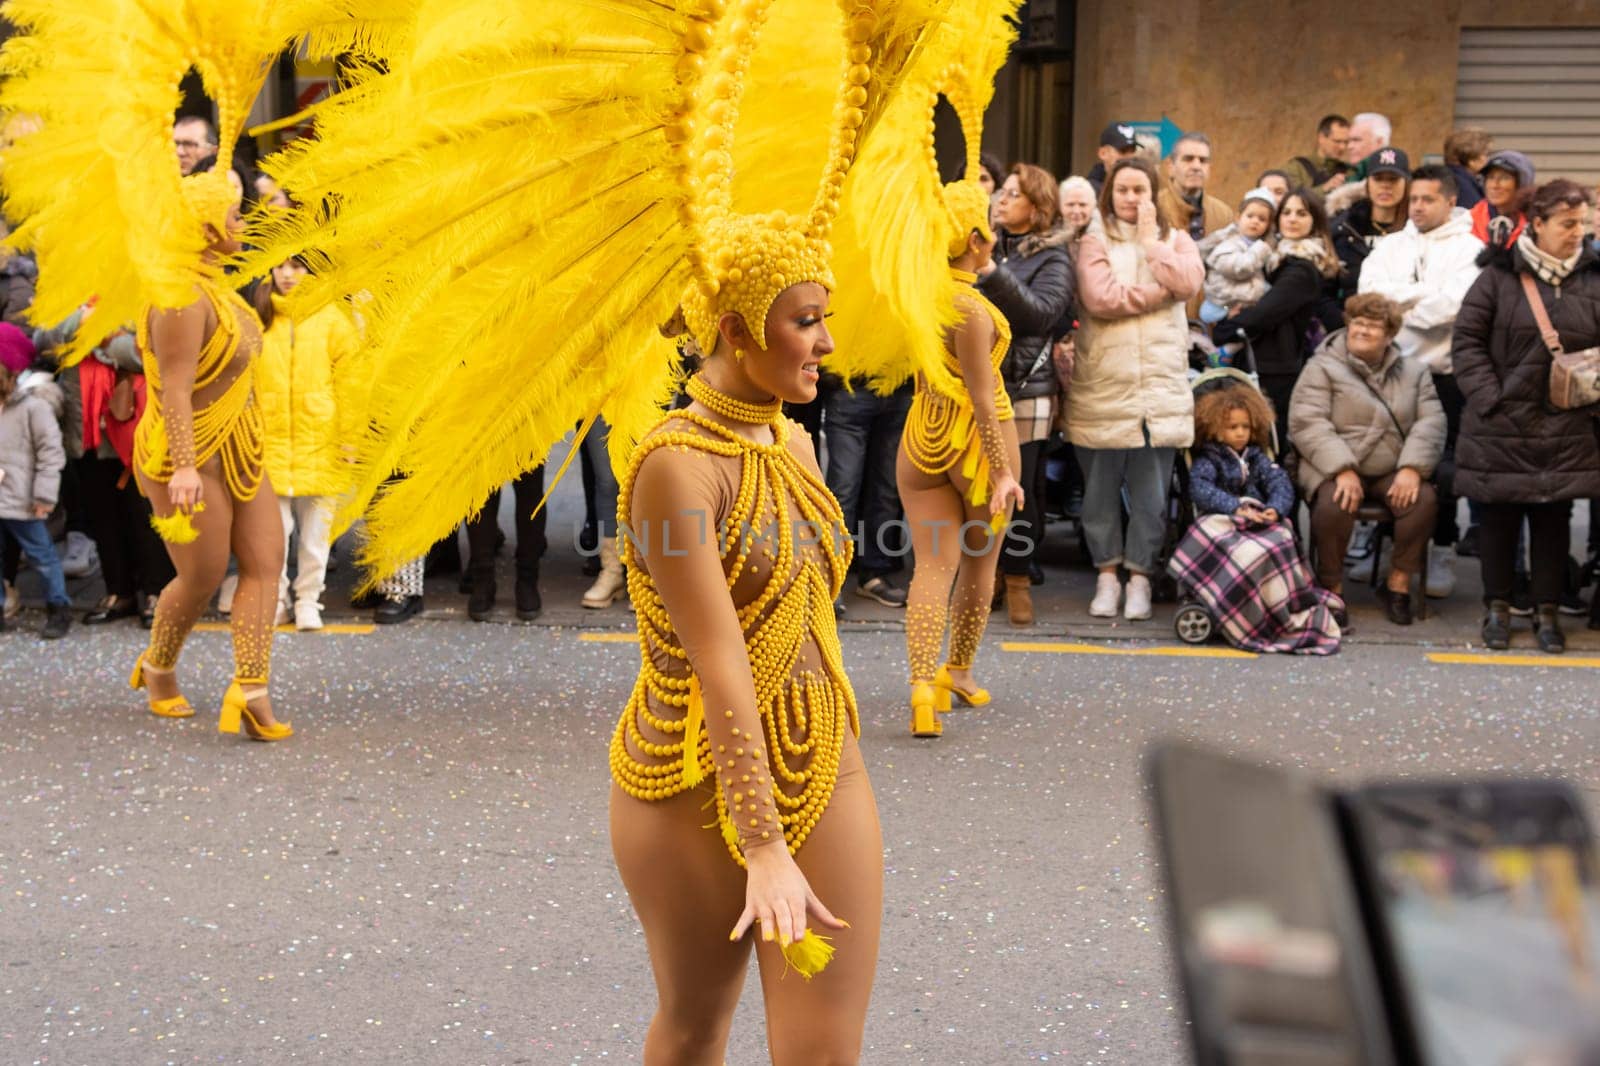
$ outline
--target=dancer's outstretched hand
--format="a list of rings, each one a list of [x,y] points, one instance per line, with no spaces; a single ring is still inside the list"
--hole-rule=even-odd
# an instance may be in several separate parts
[[[806,931],[808,913],[820,924],[833,929],[848,928],[847,923],[835,917],[812,891],[807,880],[782,841],[749,850],[746,854],[747,872],[746,905],[730,936],[730,940],[738,941],[755,922],[760,922],[760,938],[786,945],[801,938]]]

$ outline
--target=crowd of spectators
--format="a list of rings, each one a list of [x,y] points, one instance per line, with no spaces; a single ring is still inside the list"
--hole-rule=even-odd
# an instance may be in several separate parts
[[[1382,114],[1322,117],[1307,153],[1269,167],[1235,205],[1210,191],[1220,146],[1201,131],[1186,132],[1157,159],[1126,123],[1106,127],[1088,173],[1058,179],[1038,166],[984,157],[979,179],[991,192],[998,249],[976,284],[1009,320],[1013,340],[1001,371],[1017,417],[1027,504],[1008,530],[996,599],[1016,626],[1031,625],[1052,523],[1072,523],[1097,576],[1089,616],[1150,618],[1175,541],[1173,497],[1191,450],[1205,442],[1214,465],[1220,427],[1196,441],[1194,378],[1215,366],[1242,368],[1270,406],[1268,453],[1300,495],[1288,508],[1242,503],[1241,522],[1269,513],[1293,532],[1320,589],[1341,597],[1349,584],[1372,579],[1390,623],[1410,624],[1416,597],[1452,597],[1457,558],[1482,558],[1485,642],[1505,647],[1513,615],[1533,615],[1541,648],[1561,650],[1559,613],[1600,615],[1582,596],[1595,567],[1600,456],[1594,412],[1553,410],[1541,392],[1550,364],[1520,279],[1532,276],[1569,351],[1600,343],[1600,265],[1591,234],[1592,194],[1561,178],[1541,184],[1529,159],[1473,128],[1449,131],[1435,164],[1415,165]],[[37,269],[26,254],[0,259],[0,527],[5,531],[6,616],[16,614],[15,577],[24,558],[44,582],[45,637],[63,636],[72,624],[65,582],[99,565],[106,594],[81,622],[150,621],[155,596],[173,574],[127,466],[145,387],[131,323],[98,322],[89,305],[64,323],[31,323],[27,314]],[[335,499],[346,489],[347,443],[362,427],[361,314],[345,303],[293,320],[288,297],[307,269],[295,259],[243,287],[264,324],[256,395],[268,430],[268,468],[294,545],[281,582],[279,622],[320,629]],[[857,540],[855,594],[902,608],[907,552],[893,470],[912,386],[881,396],[855,382],[826,378],[817,403],[795,415],[820,433],[827,479]],[[421,612],[424,573],[457,570],[472,619],[488,618],[496,603],[494,558],[501,548],[497,492],[467,527],[467,560],[451,540],[365,597],[378,622],[403,622]],[[614,525],[616,489],[599,424],[580,442],[587,518],[580,540],[594,581],[581,602],[602,611],[626,596]],[[540,614],[539,568],[546,544],[542,467],[516,481],[515,613],[525,620]],[[183,174],[218,167],[216,130],[202,117],[182,117],[172,131]],[[227,171],[248,210],[270,211],[289,202],[269,177],[234,163]],[[63,371],[55,352],[85,328],[101,335],[90,359]],[[1567,541],[1573,504],[1590,504],[1590,543],[1575,553]]]
[[[1588,190],[1560,179],[1540,183],[1530,159],[1470,127],[1447,132],[1433,162],[1416,165],[1381,113],[1322,117],[1309,152],[1266,169],[1236,206],[1210,191],[1218,146],[1204,132],[1186,132],[1158,160],[1127,123],[1106,126],[1088,172],[1058,182],[1059,211],[1039,203],[1040,168],[985,158],[983,173],[1001,240],[994,267],[978,284],[1013,323],[1013,348],[1005,364],[1005,385],[1017,409],[1029,506],[1011,526],[1002,568],[1012,624],[1034,621],[1026,586],[1045,580],[1037,561],[1060,519],[1073,523],[1097,578],[1088,615],[1147,619],[1172,553],[1183,478],[1173,474],[1197,446],[1192,383],[1216,365],[1244,368],[1273,411],[1272,450],[1301,496],[1284,515],[1320,589],[1342,597],[1347,585],[1372,581],[1388,622],[1410,625],[1419,600],[1453,597],[1458,559],[1481,557],[1485,643],[1505,647],[1512,615],[1533,616],[1539,647],[1555,653],[1565,646],[1558,615],[1585,614],[1600,629],[1600,602],[1585,602],[1596,569],[1600,452],[1596,411],[1555,411],[1541,394],[1551,363],[1517,279],[1533,275],[1569,352],[1600,343],[1600,308],[1589,294],[1600,281]],[[834,449],[835,410],[878,403],[870,428],[852,419],[849,434],[893,441],[905,414],[834,380],[820,404],[830,484],[849,501],[860,484],[885,481],[893,450]],[[888,562],[868,551],[857,592],[893,607],[901,601]],[[880,501],[870,512],[845,505],[860,545],[876,545],[899,512]],[[1588,500],[1590,540],[1575,552],[1568,542],[1573,504]]]

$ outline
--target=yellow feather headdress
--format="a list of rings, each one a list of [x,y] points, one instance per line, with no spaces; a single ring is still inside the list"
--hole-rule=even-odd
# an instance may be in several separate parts
[[[207,242],[202,224],[224,225],[228,207],[239,202],[224,173],[245,118],[271,65],[292,39],[303,36],[313,50],[353,48],[374,30],[369,18],[401,6],[401,0],[345,0],[335,18],[321,0],[7,0],[5,14],[19,30],[0,54],[0,112],[31,117],[0,160],[9,213],[20,221],[8,245],[37,253],[40,275],[31,317],[41,324],[59,323],[93,297],[103,321],[132,322],[149,307],[180,307],[195,301],[194,281],[218,269],[201,262]],[[219,158],[225,165],[199,176],[182,178],[171,133],[183,76],[197,70],[218,110]],[[99,338],[84,331],[62,353],[68,364],[80,359]]]
[[[418,0],[412,35],[358,91],[334,98],[318,116],[319,138],[290,147],[268,168],[296,200],[315,207],[275,222],[259,235],[255,268],[305,253],[316,269],[296,298],[309,304],[360,293],[372,383],[368,436],[358,443],[357,487],[341,518],[365,516],[371,536],[366,559],[379,574],[406,563],[480,507],[491,490],[541,462],[574,425],[604,412],[615,464],[657,417],[676,386],[677,352],[657,331],[681,309],[692,333],[709,346],[722,313],[741,313],[756,337],[777,290],[805,279],[830,283],[826,243],[846,171],[918,49],[930,19],[953,0],[546,0],[534,5],[494,0]],[[789,96],[768,86],[801,87]]]
[[[824,364],[845,379],[866,378],[877,392],[890,392],[914,373],[922,373],[933,388],[951,393],[961,388],[946,366],[945,333],[958,320],[955,299],[961,288],[949,275],[948,260],[960,254],[973,229],[992,239],[988,197],[977,183],[984,114],[993,96],[995,78],[1017,34],[1013,18],[1020,0],[965,0],[926,38],[926,55],[913,71],[916,83],[904,85],[851,174],[840,219],[836,268],[858,283],[842,289],[834,303],[836,351]],[[958,115],[965,143],[965,178],[942,186],[934,144],[934,108],[942,94]]]

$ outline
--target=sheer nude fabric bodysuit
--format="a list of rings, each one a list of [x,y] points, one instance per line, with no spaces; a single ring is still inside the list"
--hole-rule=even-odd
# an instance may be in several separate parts
[[[711,419],[680,411],[666,418],[641,444],[621,488],[619,522],[640,633],[641,673],[612,739],[612,835],[618,866],[646,932],[662,1002],[656,1025],[688,1026],[732,1012],[750,953],[748,940],[730,944],[727,938],[744,905],[743,851],[787,844],[818,897],[853,928],[837,932],[835,961],[813,980],[780,980],[785,966],[775,944],[758,942],[774,1061],[783,1062],[783,1046],[816,1048],[818,1024],[837,1030],[841,1050],[859,1044],[875,963],[881,908],[882,848],[876,810],[857,742],[860,727],[853,693],[845,675],[832,606],[852,556],[837,504],[823,483],[810,440],[798,426],[781,418],[772,424],[773,445],[756,445]]]

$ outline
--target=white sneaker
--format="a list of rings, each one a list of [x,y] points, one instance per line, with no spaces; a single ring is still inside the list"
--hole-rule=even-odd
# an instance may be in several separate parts
[[[219,589],[217,601],[217,611],[224,616],[230,615],[239,580],[237,574],[228,574],[223,580]]]
[[[288,605],[280,600],[277,605],[275,613],[274,623],[274,627],[286,625],[290,619],[290,614]]]
[[[307,601],[297,601],[294,608],[294,616],[295,628],[299,631],[316,631],[323,629],[323,623],[321,615],[321,607],[319,603]]]
[[[1122,586],[1114,573],[1101,573],[1097,580],[1095,595],[1087,611],[1092,617],[1113,618],[1117,615],[1122,596]]]
[[[1130,576],[1126,589],[1126,600],[1124,614],[1125,619],[1130,621],[1151,619],[1152,615],[1151,597],[1152,593],[1150,581],[1147,576],[1136,574]]]
[[[1455,587],[1455,576],[1453,570],[1454,557],[1452,548],[1430,544],[1426,564],[1425,593],[1428,598],[1442,599],[1451,596]]]

